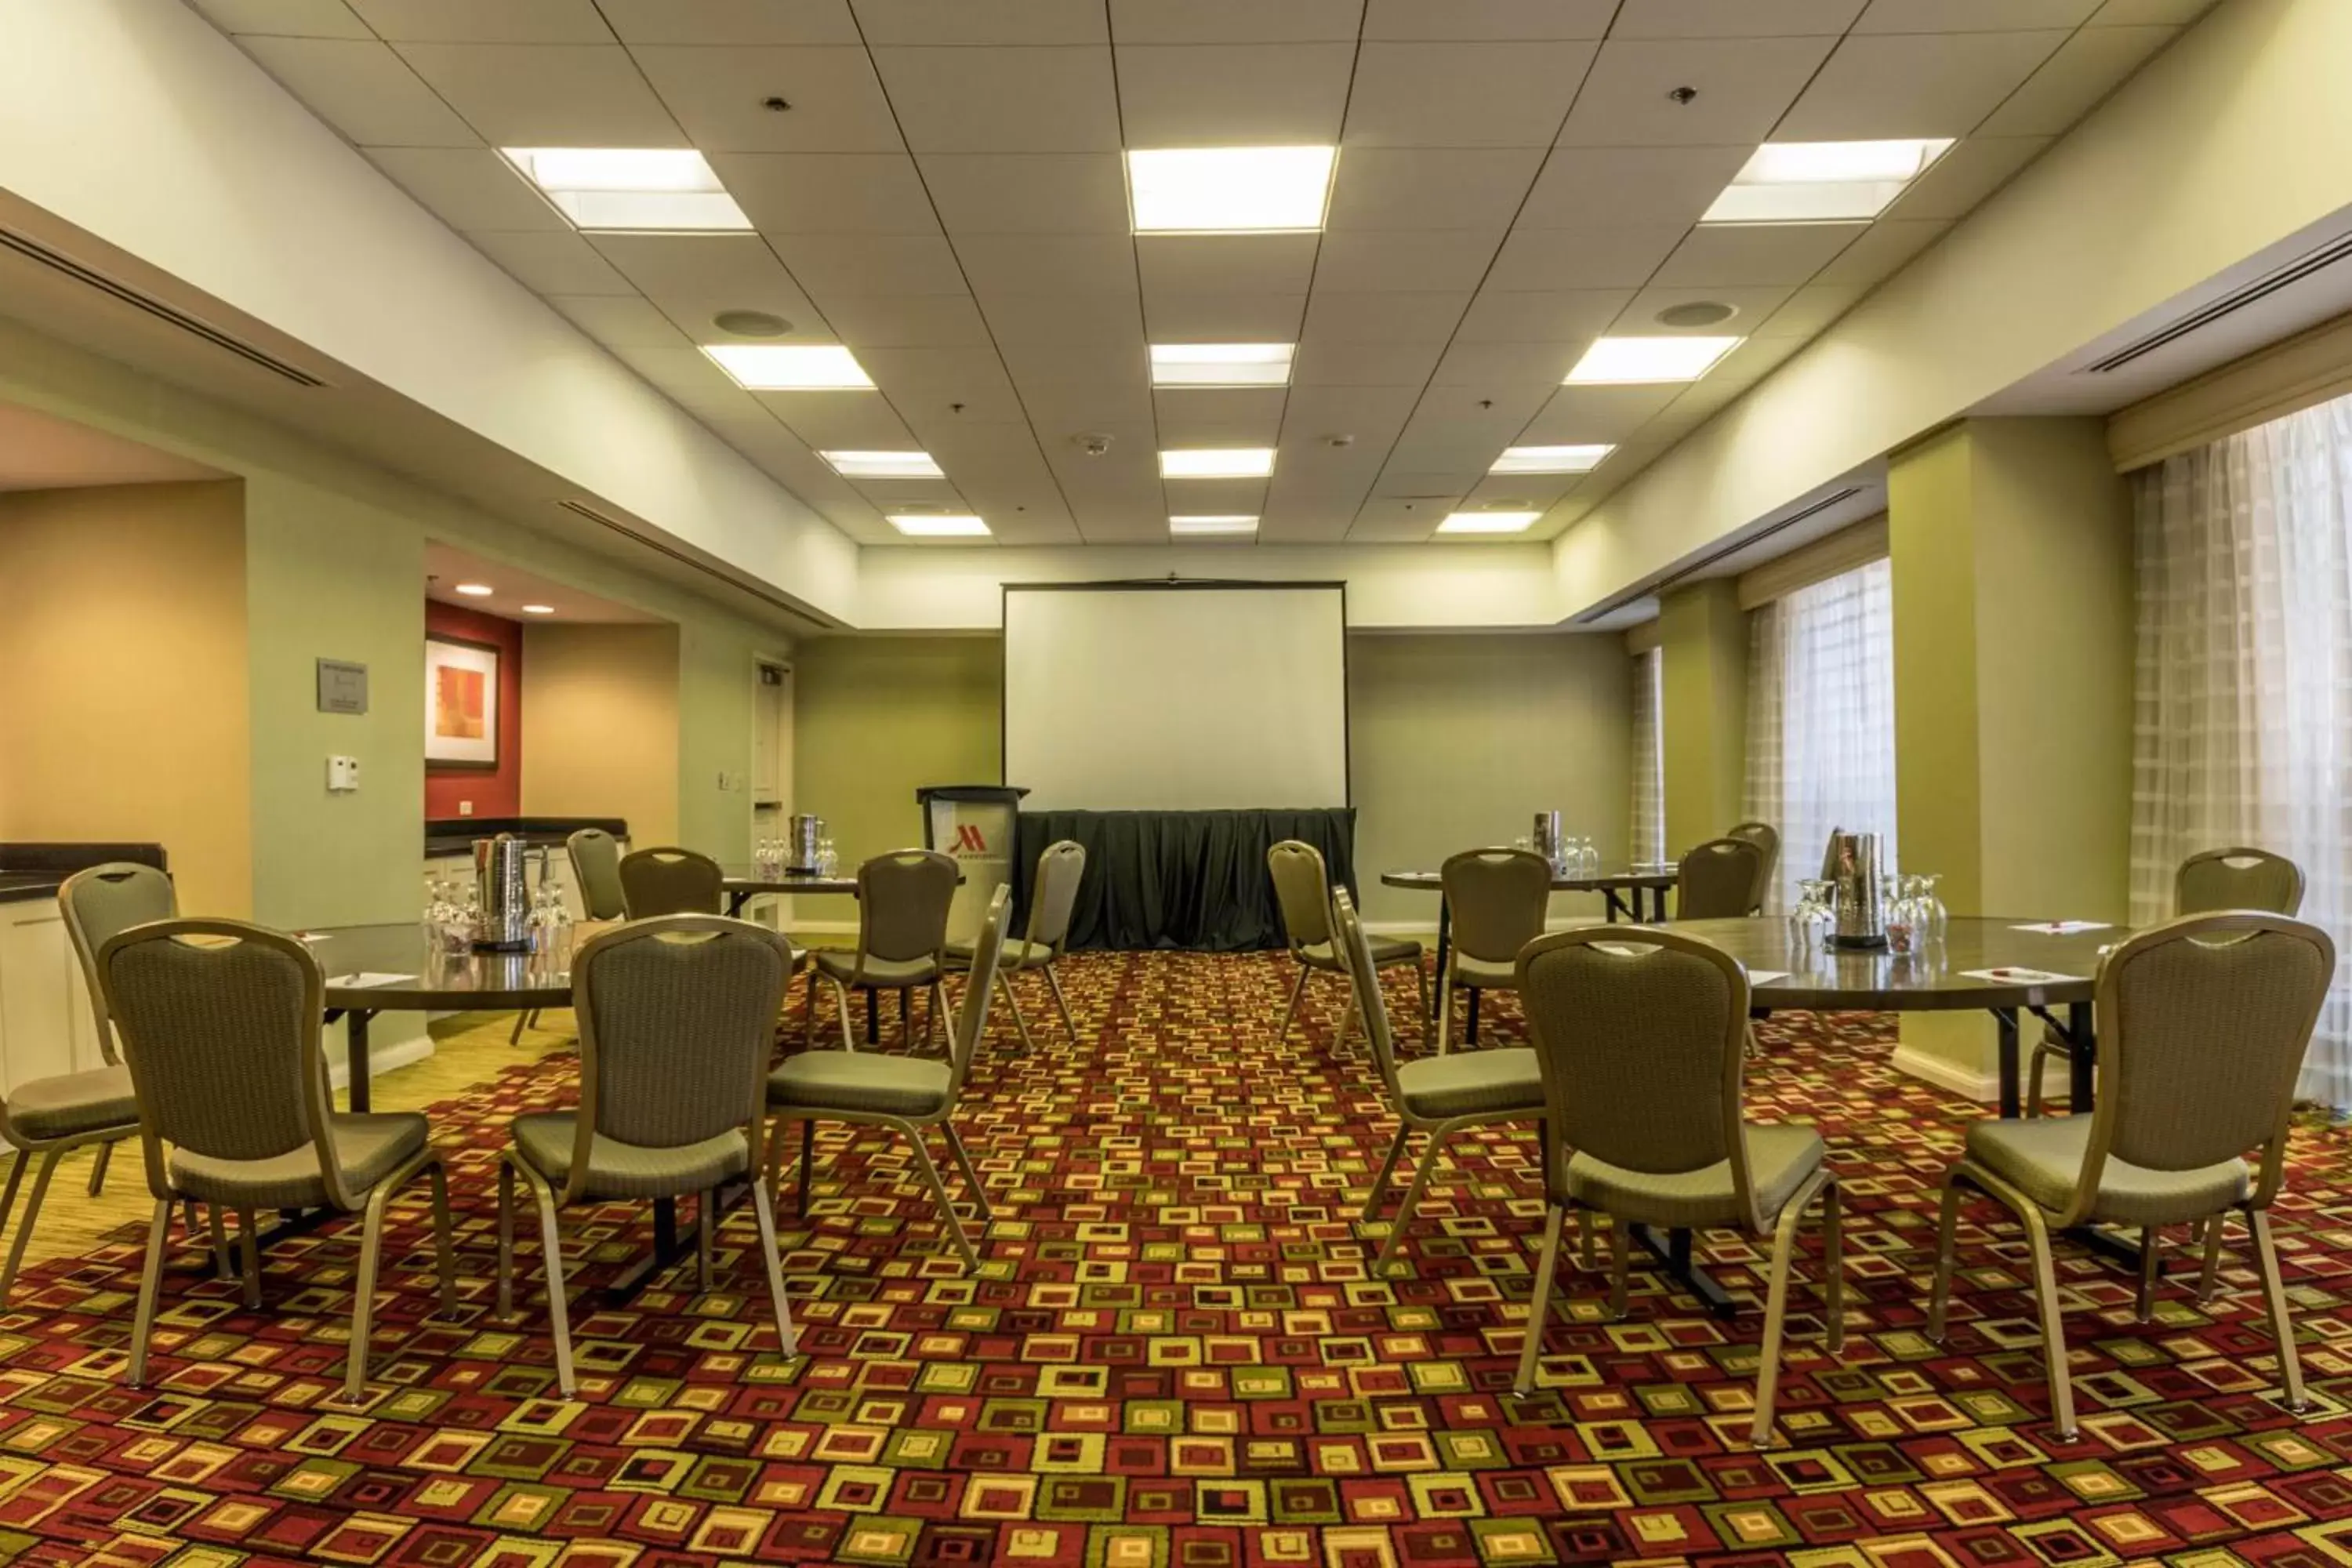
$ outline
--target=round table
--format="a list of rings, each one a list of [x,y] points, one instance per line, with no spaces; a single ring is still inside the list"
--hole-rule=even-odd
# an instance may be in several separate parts
[[[364,1114],[370,1110],[369,1023],[383,1011],[531,1010],[572,1005],[569,955],[474,951],[451,954],[428,944],[419,921],[404,923],[322,929],[300,933],[324,971],[329,1022],[341,1016],[346,1021],[351,1110]]]
[[[857,877],[790,872],[762,872],[747,866],[726,866],[722,888],[727,900],[727,913],[731,917],[739,916],[746,903],[754,897],[792,895],[796,893],[856,896],[858,889]]]

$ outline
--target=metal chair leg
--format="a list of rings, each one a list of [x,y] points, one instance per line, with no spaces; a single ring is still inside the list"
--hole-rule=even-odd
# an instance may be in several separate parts
[[[549,1309],[560,1389],[567,1399],[576,1392],[569,1327],[568,1308],[558,1213],[553,1194],[540,1178],[529,1179],[539,1215],[547,1282]]]
[[[510,1321],[514,1315],[512,1300],[515,1170],[502,1159],[499,1163],[498,1191],[498,1216],[495,1316],[501,1321]]]
[[[1308,970],[1301,964],[1276,1037],[1277,1044],[1286,1040],[1299,1009],[1308,977]]]
[[[1621,1218],[1612,1215],[1610,1226],[1611,1259],[1611,1292],[1609,1301],[1609,1316],[1612,1321],[1621,1320],[1626,1316],[1631,1258],[1630,1226]]]
[[[845,1049],[853,1052],[856,1049],[850,1016],[851,1006],[848,989],[838,980],[828,976],[836,1001],[841,1032]]]
[[[1012,984],[1010,973],[1000,968],[997,977],[999,986],[1015,1026],[1024,1052],[1034,1052],[1034,1043],[1022,1013],[1015,990]]]
[[[5,1307],[10,1298],[30,1237],[35,1228],[52,1177],[64,1151],[61,1147],[51,1147],[43,1154],[24,1214],[11,1244],[4,1273],[0,1273],[0,1307]],[[26,1156],[19,1154],[19,1164]]]
[[[2140,1235],[2141,1257],[2136,1303],[2136,1321],[2143,1325],[2152,1320],[2155,1295],[2162,1270],[2162,1247],[2159,1231],[2153,1226],[2142,1227]]]
[[[898,1129],[907,1138],[913,1150],[920,1173],[931,1188],[940,1214],[970,1271],[977,1273],[980,1267],[979,1258],[968,1237],[955,1211],[948,1189],[924,1142],[919,1127],[899,1122]]]
[[[355,1287],[346,1375],[342,1402],[350,1405],[362,1403],[365,1397],[367,1349],[372,1322],[372,1310],[379,1266],[383,1212],[391,1192],[390,1183],[379,1183],[365,1204],[360,1260]]]
[[[1450,955],[1446,971],[1439,976],[1437,993],[1437,1054],[1442,1057],[1449,1053],[1452,1030],[1454,992],[1452,977],[1452,961]]]
[[[718,1216],[717,1193],[712,1189],[706,1189],[698,1197],[697,1229],[698,1285],[700,1292],[707,1295],[713,1289],[713,1260],[715,1232]]]
[[[436,1263],[440,1289],[440,1310],[446,1314],[457,1310],[457,1280],[455,1250],[446,1166],[437,1159],[428,1166],[436,1237]]]
[[[1082,1043],[1065,995],[1053,966],[1049,963],[1044,970],[1049,988],[1063,1019],[1072,1045],[1076,1047]]]
[[[1823,1289],[1827,1319],[1826,1348],[1832,1356],[1843,1353],[1846,1331],[1843,1315],[1842,1194],[1834,1177],[1825,1188],[1822,1197],[1823,1263]]]
[[[234,1278],[236,1270],[234,1252],[226,1232],[224,1209],[219,1204],[206,1205],[209,1226],[209,1242],[215,1259],[216,1278],[225,1282]]]
[[[2224,1236],[2226,1214],[2213,1215],[2202,1225],[2203,1257],[2197,1295],[2200,1305],[2210,1304],[2216,1290]]]
[[[940,1125],[951,1157],[966,1181],[973,1200],[980,1222],[985,1225],[992,1222],[992,1212],[987,1201],[981,1179],[960,1137],[951,1122],[942,1121]]]
[[[1548,1208],[1537,1277],[1530,1300],[1524,1342],[1512,1391],[1522,1399],[1533,1394],[1549,1306],[1556,1278],[1565,1214],[1561,1205],[1552,1204]]]
[[[246,1306],[257,1309],[262,1303],[260,1264],[260,1237],[256,1212],[251,1206],[237,1209],[243,1256],[244,1295]]]
[[[805,1218],[808,1213],[813,1183],[814,1154],[815,1121],[812,1118],[803,1118],[802,1122],[801,1155],[796,1193],[796,1218]]]
[[[2038,1211],[2028,1206],[2022,1216],[2032,1250],[2036,1289],[2054,1420],[2061,1436],[2070,1440],[2078,1436],[2063,1330],[2047,1224]]]
[[[1599,1265],[1597,1251],[1597,1236],[1601,1217],[1593,1211],[1579,1208],[1576,1212],[1580,1268],[1587,1273],[1597,1271]]]
[[[2265,1210],[2249,1208],[2246,1213],[2277,1345],[2282,1376],[2287,1396],[2287,1407],[2295,1414],[2305,1414],[2310,1407],[2303,1382],[2293,1321],[2284,1290],[2282,1272]]]
[[[1955,1258],[1956,1233],[1959,1199],[1958,1183],[1948,1177],[1942,1192],[1938,1226],[1937,1252],[1926,1333],[1928,1340],[1940,1343],[1946,1339],[1948,1299]]]
[[[1440,1126],[1429,1131],[1412,1182],[1409,1185],[1392,1227],[1375,1258],[1374,1272],[1377,1276],[1385,1270],[1413,1216],[1431,1175],[1436,1167],[1439,1156],[1449,1130]]]
[[[1401,1122],[1385,1157],[1375,1177],[1362,1211],[1361,1220],[1368,1225],[1377,1217],[1381,1202],[1385,1194],[1402,1152],[1411,1130],[1409,1125]]]
[[[801,1043],[803,1049],[808,1048],[813,1042],[814,1023],[818,1005],[819,972],[812,965],[807,974],[801,1034]]]
[[[1793,1198],[1784,1205],[1775,1226],[1774,1247],[1768,1279],[1767,1306],[1755,1398],[1755,1418],[1750,1436],[1751,1446],[1760,1449],[1771,1445],[1780,1357],[1785,1336],[1787,1300],[1795,1237],[1803,1215],[1804,1203]],[[1809,1203],[1811,1194],[1799,1194]]]
[[[788,1358],[798,1354],[795,1327],[790,1318],[772,1202],[764,1184],[754,1184],[751,1194],[759,1227],[763,1259],[779,1338],[779,1353]]]
[[[114,1144],[110,1142],[97,1144],[87,1188],[88,1196],[97,1197],[102,1194],[104,1182],[109,1170]]]
[[[509,1047],[518,1046],[527,1026],[530,1014],[527,1010],[517,1013],[514,1024],[509,1035]]]
[[[32,1155],[20,1150],[15,1152],[9,1163],[8,1174],[4,1193],[0,1193],[0,1230],[5,1228],[14,1212],[16,1198],[25,1170]]]
[[[160,1198],[155,1201],[150,1224],[141,1284],[137,1301],[126,1382],[133,1388],[146,1386],[149,1343],[156,1311],[172,1206],[169,1198]]]

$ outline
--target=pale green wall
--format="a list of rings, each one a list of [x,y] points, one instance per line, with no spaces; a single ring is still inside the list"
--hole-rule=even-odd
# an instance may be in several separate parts
[[[794,658],[793,809],[824,817],[843,865],[850,867],[873,855],[922,842],[922,824],[913,792],[922,785],[998,782],[1001,776],[1001,642],[993,637],[843,637],[807,641]]]
[[[616,561],[516,525],[290,432],[19,327],[0,321],[0,398],[80,422],[205,462],[246,479],[255,919],[284,926],[413,919],[421,896],[423,797],[422,607],[424,542],[432,538],[677,622],[681,627],[679,818],[682,837],[726,860],[749,858],[750,793],[719,790],[719,774],[749,775],[754,654],[788,655],[790,638]],[[314,658],[356,659],[371,666],[371,711],[363,716],[325,716],[315,711]],[[362,784],[356,795],[327,795],[324,761],[337,752],[360,758]]]
[[[1668,595],[1660,601],[1659,633],[1663,658],[1661,729],[1665,820],[1665,854],[1673,859],[1742,821],[1749,634],[1748,615],[1739,609],[1736,579],[1706,580]]]

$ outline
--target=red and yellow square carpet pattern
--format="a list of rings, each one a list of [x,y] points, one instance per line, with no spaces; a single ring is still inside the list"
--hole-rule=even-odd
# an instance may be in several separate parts
[[[1822,1352],[1816,1237],[1801,1251],[1778,1451],[1744,1450],[1760,1313],[1718,1323],[1667,1281],[1638,1270],[1629,1316],[1606,1321],[1598,1278],[1570,1272],[1534,1400],[1509,1397],[1541,1211],[1531,1128],[1468,1136],[1449,1148],[1393,1279],[1371,1274],[1372,1233],[1352,1223],[1393,1126],[1366,1060],[1328,1049],[1340,988],[1327,978],[1287,1043],[1272,1037],[1292,971],[1279,956],[1076,955],[1063,972],[1085,1040],[1071,1047],[1032,976],[1020,981],[1040,1049],[1024,1056],[999,1013],[958,1118],[996,1209],[976,1278],[954,1256],[904,1149],[876,1129],[827,1127],[810,1216],[782,1207],[801,1356],[778,1357],[746,1207],[724,1224],[718,1293],[697,1296],[690,1260],[619,1311],[583,1297],[646,1244],[644,1207],[593,1210],[568,1221],[580,1395],[558,1395],[534,1246],[520,1242],[522,1316],[493,1317],[494,1158],[510,1116],[572,1100],[572,1058],[545,1058],[434,1112],[456,1181],[464,1295],[455,1317],[437,1316],[424,1189],[395,1207],[366,1408],[338,1405],[357,1226],[344,1224],[273,1247],[258,1312],[184,1247],[167,1276],[153,1387],[121,1386],[142,1227],[29,1273],[0,1323],[0,1563],[612,1565],[749,1562],[1194,1568],[1772,1561],[1905,1568],[2352,1563],[2352,1439],[2341,1282],[2352,1255],[2346,1134],[2301,1131],[2279,1226],[2317,1409],[2298,1422],[2278,1406],[2273,1347],[2242,1252],[2210,1310],[2185,1289],[2183,1260],[2143,1326],[2124,1270],[2071,1247],[2060,1257],[2083,1432],[2065,1443],[2050,1427],[2021,1236],[1988,1206],[1969,1209],[1950,1341],[1922,1334],[1936,1185],[1975,1109],[1891,1069],[1892,1021],[1861,1016],[1773,1021],[1750,1079],[1751,1115],[1818,1123],[1849,1195],[1847,1350]],[[1761,1245],[1727,1232],[1701,1238],[1702,1259],[1735,1292],[1761,1295]],[[1488,1014],[1489,1039],[1519,1034],[1507,998]]]

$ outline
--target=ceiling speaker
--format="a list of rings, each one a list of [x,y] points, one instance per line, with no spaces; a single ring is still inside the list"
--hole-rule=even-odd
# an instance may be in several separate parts
[[[788,320],[770,312],[746,310],[730,310],[717,313],[712,321],[721,331],[739,337],[767,339],[782,337],[790,333],[793,328]]]
[[[1693,301],[1670,307],[1657,313],[1655,320],[1663,325],[1675,328],[1689,329],[1713,326],[1728,320],[1738,313],[1736,307],[1720,301]]]

